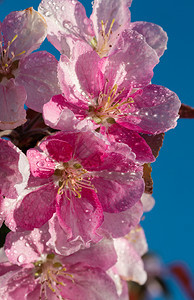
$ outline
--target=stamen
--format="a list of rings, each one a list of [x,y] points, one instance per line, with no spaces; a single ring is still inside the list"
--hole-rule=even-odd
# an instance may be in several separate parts
[[[60,279],[64,278],[65,279],[69,279],[74,283],[73,275],[67,272],[67,271],[66,267],[62,265],[59,261],[56,261],[55,256],[53,253],[47,255],[46,259],[41,260],[34,263],[35,269],[34,277],[38,280],[41,286],[39,300],[43,299],[43,295],[44,295],[44,299],[48,299],[47,294],[47,288],[49,288],[55,295],[58,299],[65,300],[61,295],[61,291],[60,286],[66,287],[65,286],[67,285]]]
[[[83,169],[80,163],[72,161],[68,162],[70,163],[64,163],[55,170],[54,175],[54,179],[56,183],[59,187],[58,190],[58,194],[60,195],[64,194],[64,195],[67,199],[71,201],[72,196],[79,198],[81,198],[82,187],[83,188],[91,189],[96,191],[94,186],[91,183],[91,181],[87,174],[87,170]]]

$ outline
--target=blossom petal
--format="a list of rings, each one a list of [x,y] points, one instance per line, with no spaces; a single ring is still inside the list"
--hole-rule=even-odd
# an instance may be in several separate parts
[[[40,149],[42,149],[44,151],[46,147],[46,149],[49,156],[58,162],[67,162],[70,160],[71,160],[73,152],[72,146],[68,143],[64,141],[63,141],[53,138],[52,140],[44,141],[40,144]]]
[[[141,163],[147,163],[154,162],[155,158],[150,148],[143,138],[137,133],[117,124],[113,124],[113,125],[109,127],[108,132],[111,136],[112,134],[114,138],[117,142],[121,142],[127,144],[132,150],[136,155],[136,160],[140,162]]]
[[[91,51],[91,47],[85,43],[81,42],[77,42],[75,47],[73,49],[73,53],[71,59],[68,58],[62,55],[59,62],[58,71],[58,76],[62,92],[67,100],[77,104],[81,107],[83,106],[87,108],[90,96],[92,98],[98,96],[103,80],[101,70],[99,66],[100,58],[95,51]]]
[[[10,262],[14,264],[21,265],[29,264],[36,261],[40,259],[41,255],[46,252],[46,246],[44,242],[43,244],[43,241],[48,239],[49,234],[47,230],[48,230],[48,225],[43,229],[45,230],[34,229],[33,231],[15,232],[10,232],[6,237],[5,248],[5,252]]]
[[[121,173],[111,172],[111,174],[105,174],[105,172],[101,173],[99,171],[98,176],[102,177],[95,177],[92,182],[97,190],[97,194],[100,201],[105,212],[116,213],[127,210],[135,204],[141,197],[143,193],[144,189],[144,184],[141,173],[136,172],[136,173],[131,172],[125,173]]]
[[[43,152],[38,151],[38,149],[30,149],[27,151],[27,155],[30,165],[31,171],[33,175],[33,176],[43,178],[48,178],[54,174],[55,167],[56,163],[51,158],[46,156]]]
[[[131,129],[146,133],[155,134],[161,133],[175,127],[177,123],[179,109],[181,104],[179,98],[175,93],[164,87],[155,85],[149,85],[142,90],[142,94],[136,94],[133,99],[135,103],[131,104],[133,110],[126,119],[132,124],[128,126],[126,121],[126,123],[118,122]]]
[[[54,2],[49,2],[46,0],[42,0],[38,8],[39,12],[43,15],[47,22],[48,26],[48,38],[51,43],[62,53],[70,57],[73,44],[76,40],[82,40],[86,41],[91,39],[94,34],[93,30],[92,21],[87,18],[84,6],[79,2],[77,0],[73,1],[69,0],[64,1],[62,0],[57,0]]]
[[[2,139],[0,139],[0,166],[1,164],[0,173],[0,192],[2,196],[15,199],[21,191],[26,187],[29,176],[30,175],[29,170],[29,166],[28,161],[26,157],[23,152],[19,150],[16,146],[9,141]]]
[[[39,47],[46,37],[47,31],[47,26],[45,21],[43,17],[36,11],[32,7],[26,9],[22,11],[16,11],[12,12],[8,15],[7,15],[2,24],[3,37],[6,44],[10,41],[11,42],[16,36],[16,39],[11,43],[10,50],[11,51],[20,58],[28,55]],[[20,55],[21,52],[22,54],[25,50],[25,53]]]
[[[159,61],[158,57],[156,53],[145,41],[142,35],[132,30],[126,30],[122,32],[117,44],[119,51],[113,55],[111,55],[108,59],[104,61],[105,67],[105,76],[109,81],[109,83],[112,87],[115,84],[119,85],[119,89],[125,88],[126,90],[130,90],[130,87],[139,88],[149,84],[153,75],[153,68]]]
[[[35,228],[39,228],[45,224],[52,216],[55,211],[55,200],[57,192],[52,183],[47,183],[47,184],[33,190],[23,197],[22,201],[18,204],[14,212],[14,218],[18,228],[21,228],[25,230],[31,230]],[[36,181],[39,182],[39,180],[37,177]]]
[[[27,98],[26,105],[30,108],[38,112],[42,112],[43,106],[46,102],[48,102],[53,95],[60,93],[60,90],[58,85],[57,72],[57,65],[58,63],[55,57],[51,54],[45,51],[40,51],[31,54],[20,61],[19,69],[19,73],[16,79],[17,83],[23,85],[25,88],[28,96]]]
[[[131,244],[124,238],[120,238],[115,240],[114,241],[115,248],[118,256],[118,261],[116,265],[118,272],[122,278],[123,278],[128,281],[131,280],[139,283],[140,284],[144,284],[147,278],[147,274],[144,270],[144,266],[140,256],[137,253]]]
[[[140,201],[139,201],[129,209],[126,210],[118,213],[110,213],[104,212],[104,221],[102,225],[102,228],[107,232],[114,238],[118,238],[124,236],[129,233],[130,230],[139,223],[143,213],[143,209],[142,205]]]
[[[134,30],[143,35],[145,39],[149,46],[153,48],[156,52],[159,58],[160,57],[161,57],[166,49],[167,49],[167,44],[168,38],[166,32],[159,26],[155,24],[147,22],[142,22],[141,21],[132,23],[131,24],[130,28]]]
[[[105,238],[96,244],[92,245],[88,248],[82,249],[84,250],[79,250],[79,252],[74,253],[66,258],[63,260],[67,263],[74,264],[81,262],[80,261],[89,266],[101,268],[102,270],[106,271],[117,262],[117,257],[113,244],[113,240],[109,238]]]
[[[76,264],[67,270],[72,274],[75,281],[75,283],[71,280],[63,280],[66,286],[62,290],[61,294],[64,298],[82,300],[86,299],[95,300],[105,300],[109,299],[114,300],[118,300],[118,297],[115,286],[111,278],[102,270],[98,268],[94,268],[80,264]]]
[[[78,121],[73,113],[77,113],[77,115],[81,115],[85,116],[86,115],[85,110],[69,102],[61,95],[57,95],[53,97],[52,98],[49,102],[44,105],[43,110],[43,116],[46,124],[51,127],[55,129],[66,131],[72,131],[75,125],[77,125]]]
[[[59,205],[58,205],[56,210],[59,221],[64,230],[68,235],[68,239],[70,240],[75,238],[81,236],[85,243],[90,241],[99,239],[96,233],[97,228],[100,226],[103,220],[103,212],[99,201],[96,194],[93,190],[82,188],[81,194],[81,198],[76,197],[72,195],[70,199],[66,199],[65,194],[61,200]]]
[[[131,5],[132,0],[95,0],[93,6],[93,10],[92,14],[89,18],[93,21],[94,27],[95,35],[98,41],[98,37],[101,33],[102,28],[101,23],[102,20],[104,24],[107,22],[107,27],[106,25],[107,31],[108,31],[113,20],[115,20],[112,29],[113,35],[116,31],[117,34],[123,30],[125,28],[126,24],[129,26],[131,18],[131,14],[130,13],[129,8]]]
[[[24,108],[24,104],[26,100],[27,97],[25,89],[23,86],[16,86],[14,82],[14,80],[9,80],[9,81],[6,86],[0,84],[0,95],[1,101],[0,122],[0,129],[3,130],[9,129],[13,129],[25,123],[26,121],[26,112]]]

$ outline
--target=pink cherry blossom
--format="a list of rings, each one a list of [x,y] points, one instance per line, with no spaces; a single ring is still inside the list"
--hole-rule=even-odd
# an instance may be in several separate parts
[[[24,153],[23,153],[14,145],[9,141],[0,138],[0,227],[4,219],[7,226],[11,229],[14,227],[13,213],[13,209],[16,204],[16,199],[25,188],[27,185],[28,179],[30,174],[29,165],[28,161]]]
[[[24,123],[26,114],[24,108],[24,103],[29,107],[41,113],[43,105],[55,94],[59,92],[57,76],[57,61],[55,57],[45,51],[36,52],[31,54],[30,53],[38,48],[45,39],[47,32],[47,26],[45,21],[41,15],[32,8],[25,9],[27,10],[12,12],[6,16],[0,27],[2,34],[0,40],[0,55],[1,59],[0,68],[0,94],[1,102],[0,125],[0,129],[12,129]]]
[[[161,56],[166,48],[167,40],[167,36],[161,27],[155,24],[144,22],[139,22],[131,23],[131,15],[129,10],[132,0],[94,0],[92,13],[89,19],[87,18],[85,9],[81,3],[76,0],[75,1],[67,0],[56,0],[55,2],[43,0],[39,6],[39,12],[42,13],[48,24],[48,39],[61,53],[70,57],[75,43],[78,41],[82,41],[96,51],[100,57],[111,55],[118,51],[117,44],[121,33],[126,29],[132,29],[141,34],[148,44],[151,47],[155,50],[158,56]]]
[[[120,37],[121,50],[114,55],[106,58],[100,59],[96,52],[92,51],[80,41],[74,49],[72,59],[62,56],[59,65],[59,80],[64,96],[58,95],[52,98],[44,107],[43,111],[45,122],[50,126],[62,130],[69,126],[69,115],[76,126],[75,116],[79,122],[79,120],[89,119],[93,124],[93,130],[98,129],[102,133],[108,134],[108,138],[128,145],[136,155],[136,159],[142,163],[149,162],[153,162],[155,159],[150,148],[139,133],[157,134],[168,130],[175,127],[180,106],[180,102],[176,94],[164,87],[156,85],[149,84],[153,74],[153,68],[158,61],[157,55],[140,36],[136,31],[123,31]],[[52,117],[49,112],[51,107],[55,113]]]
[[[45,231],[36,229],[31,232],[15,233],[9,233],[6,239],[5,250],[7,257],[2,252],[0,258],[0,295],[1,299],[46,299],[67,299],[72,300],[76,299],[80,300],[89,299],[93,300],[118,299],[117,293],[114,283],[106,272],[116,261],[116,255],[112,241],[107,239],[88,249],[81,250],[68,256],[58,255],[46,246],[46,242],[48,235]]]
[[[20,195],[20,201],[15,208],[14,219],[18,227],[29,230],[36,227],[40,227],[50,219],[55,211],[61,226],[66,233],[69,241],[80,237],[86,243],[91,240],[96,241],[99,239],[97,230],[101,225],[103,221],[103,212],[114,214],[130,209],[141,198],[144,188],[144,183],[142,177],[142,168],[134,163],[134,155],[126,145],[117,143],[111,144],[107,141],[99,134],[91,131],[84,131],[68,133],[60,132],[48,137],[44,140],[40,142],[38,147],[27,151],[27,156],[29,160],[32,174],[28,183],[28,188],[24,193]]]

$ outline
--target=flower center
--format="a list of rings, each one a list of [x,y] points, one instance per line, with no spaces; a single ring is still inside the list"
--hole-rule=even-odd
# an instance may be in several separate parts
[[[114,26],[115,19],[113,19],[111,24],[108,30],[106,30],[107,28],[108,21],[107,21],[104,23],[101,19],[101,28],[100,33],[98,37],[98,42],[95,36],[94,38],[90,41],[91,45],[101,58],[107,55],[109,51],[112,46],[111,40],[112,30],[113,24]]]
[[[47,294],[47,288],[48,288],[54,293],[55,293],[58,299],[65,300],[61,295],[60,286],[66,286],[66,285],[63,281],[63,279],[68,279],[74,282],[73,277],[73,275],[67,272],[67,270],[60,262],[56,261],[55,256],[53,253],[46,255],[46,259],[40,260],[34,263],[35,268],[34,273],[34,277],[39,280],[41,286],[39,299],[48,299]]]
[[[127,115],[129,108],[130,110],[130,106],[129,104],[134,102],[134,100],[130,97],[121,97],[120,99],[120,96],[124,90],[118,91],[118,88],[116,83],[111,89],[110,86],[107,90],[107,86],[108,80],[105,85],[104,91],[100,93],[98,97],[94,106],[89,106],[89,113],[90,118],[92,118],[95,123],[99,124],[108,125],[107,123],[111,124],[115,123],[115,119],[119,118],[124,117]]]
[[[12,40],[11,42],[9,41],[6,49],[3,47],[3,43],[4,42],[0,41],[0,82],[4,79],[2,78],[7,78],[8,80],[12,78],[15,78],[14,73],[14,71],[18,68],[19,64],[19,60],[16,59],[16,57],[26,52],[24,51],[16,55],[12,52],[10,54],[10,48],[11,44],[15,41],[18,36],[16,35]]]
[[[82,188],[92,189],[95,190],[95,188],[91,183],[91,178],[87,170],[84,169],[79,162],[76,162],[72,160],[68,162],[59,164],[55,170],[54,175],[54,182],[55,180],[57,186],[59,186],[58,193],[59,195],[63,194],[70,200],[72,199],[72,195],[78,198],[81,198],[81,194]]]

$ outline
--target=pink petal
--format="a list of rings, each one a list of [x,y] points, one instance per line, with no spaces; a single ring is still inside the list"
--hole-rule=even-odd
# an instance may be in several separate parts
[[[76,239],[68,240],[68,237],[66,233],[60,225],[56,212],[51,219],[47,223],[49,227],[48,231],[50,235],[50,237],[46,243],[50,249],[52,249],[57,253],[61,255],[65,255],[66,256],[71,254],[77,251],[82,247],[85,245],[85,244],[81,236],[74,238]]]
[[[71,266],[68,272],[72,274],[75,281],[75,283],[71,280],[64,280],[65,286],[60,294],[65,298],[72,300],[76,299],[79,300],[83,300],[87,299],[94,300],[105,300],[109,299],[114,300],[118,300],[118,297],[115,286],[112,280],[105,272],[98,268],[94,268],[80,264],[75,264],[77,265]]]
[[[152,196],[152,195],[145,193],[144,192],[141,199],[142,205],[143,203],[143,208],[144,212],[149,212],[154,207],[155,203],[155,201],[153,197]]]
[[[21,228],[25,230],[31,230],[35,228],[39,228],[45,224],[52,216],[55,211],[55,200],[57,192],[52,183],[48,184],[38,187],[33,191],[33,190],[23,197],[22,201],[17,206],[14,212],[14,218],[18,228]],[[39,180],[40,179],[36,179],[38,185]]]
[[[128,127],[127,123],[123,123],[123,125],[131,129],[140,131],[145,133],[156,134],[163,132],[175,127],[177,123],[179,109],[181,104],[179,98],[175,93],[164,87],[155,85],[149,85],[142,90],[142,94],[136,94],[134,98],[134,103],[132,104],[133,110],[130,115],[125,119],[131,123]]]
[[[94,0],[93,10],[92,14],[90,18],[93,22],[94,26],[95,35],[98,41],[100,33],[102,29],[101,22],[102,20],[105,24],[108,20],[107,27],[107,31],[108,31],[113,20],[114,19],[116,20],[115,21],[112,28],[113,34],[116,32],[118,34],[125,28],[126,24],[129,26],[131,18],[130,12],[128,8],[132,5],[131,4],[132,0],[96,0],[95,2]]]
[[[128,209],[132,207],[136,202],[140,200],[141,197],[144,190],[144,183],[141,177],[141,174],[137,172],[136,173],[130,172],[126,173],[122,173],[110,172],[112,174],[98,174],[102,177],[95,177],[92,182],[97,190],[97,194],[100,201],[105,212],[113,213],[117,213]]]
[[[133,247],[138,255],[141,256],[143,256],[148,250],[148,246],[144,232],[143,228],[139,225],[138,225],[134,227],[127,236],[126,239],[127,237],[128,242],[130,242]]]
[[[134,30],[143,35],[145,39],[149,46],[153,48],[156,52],[159,57],[161,57],[166,49],[167,49],[167,44],[168,38],[166,32],[159,26],[155,24],[146,22],[143,22],[139,21],[141,22],[137,22],[131,23],[131,24],[130,28]]]
[[[126,90],[130,90],[130,87],[139,88],[149,84],[153,75],[153,68],[159,61],[158,57],[155,51],[148,45],[140,34],[135,31],[129,30],[123,31],[117,44],[118,52],[108,58],[108,60],[104,61],[105,65],[105,77],[109,80],[109,84],[113,86],[116,82],[120,89],[125,88]]]
[[[70,160],[71,160],[73,152],[72,146],[68,143],[64,141],[62,141],[56,138],[55,140],[54,136],[52,140],[43,141],[40,145],[40,149],[44,150],[46,148],[48,155],[53,159],[58,162],[67,162]]]
[[[17,37],[13,43],[11,44],[10,51],[13,51],[16,56],[17,54],[19,59],[23,56],[26,56],[38,48],[44,40],[46,36],[47,30],[47,26],[45,21],[43,17],[31,7],[26,9],[22,11],[18,11],[12,12],[5,18],[2,24],[2,29],[4,41],[7,43],[9,41],[11,42],[13,38],[17,35]],[[22,55],[18,55],[24,51],[26,52]]]
[[[137,282],[140,284],[144,284],[147,278],[147,274],[144,270],[144,266],[140,256],[138,255],[132,245],[124,238],[120,238],[115,240],[114,241],[115,248],[118,256],[118,261],[116,265],[116,267],[120,276],[124,279],[128,281],[130,280],[133,281]]]
[[[0,95],[1,101],[0,122],[0,129],[3,130],[9,129],[13,129],[25,123],[26,121],[26,112],[24,108],[24,104],[27,98],[25,90],[23,86],[16,86],[14,81],[13,79],[8,82],[6,86],[0,84]]]
[[[140,222],[143,212],[143,208],[141,202],[139,201],[129,209],[122,212],[116,213],[110,213],[104,212],[104,221],[101,227],[107,232],[114,238],[116,238],[124,236],[135,226]]]
[[[65,1],[61,0],[57,0],[54,2],[50,2],[43,0],[38,7],[39,12],[43,15],[47,22],[48,26],[48,38],[51,43],[62,53],[70,57],[73,44],[76,40],[80,40],[86,41],[92,39],[92,36],[94,36],[93,27],[91,20],[87,18],[84,6],[80,2],[76,1],[67,0]]]
[[[75,264],[80,262],[80,261],[89,266],[94,267],[100,268],[105,271],[106,271],[115,264],[117,260],[117,256],[113,245],[113,240],[111,239],[104,238],[104,239],[96,244],[92,245],[88,248],[86,248],[75,253],[65,258],[65,262],[71,264]]]
[[[111,136],[112,134],[114,138],[117,142],[121,142],[127,144],[132,150],[136,155],[136,160],[140,162],[141,163],[148,163],[153,162],[155,161],[155,157],[154,157],[150,148],[143,138],[137,133],[119,125],[120,124],[113,124],[113,125],[109,127],[108,132]]]
[[[46,124],[51,127],[55,129],[66,131],[72,131],[72,130],[76,124],[77,125],[78,121],[75,116],[74,113],[76,113],[84,116],[85,114],[85,110],[81,108],[79,108],[79,106],[74,105],[69,102],[61,95],[56,95],[47,103],[43,106],[43,116]]]
[[[71,199],[65,198],[65,194],[61,199],[60,204],[57,208],[57,214],[60,223],[64,230],[68,235],[68,239],[70,240],[75,238],[81,236],[85,243],[94,240],[98,238],[96,232],[97,229],[101,224],[103,220],[103,212],[99,201],[96,194],[93,190],[82,188],[81,197],[80,199],[75,197],[71,196]]]
[[[50,234],[48,232],[48,226],[46,223],[46,226],[42,227],[41,230],[37,229],[32,230],[34,231],[14,232],[10,232],[6,237],[5,248],[5,252],[10,262],[14,264],[21,265],[25,265],[39,260],[41,256],[47,249],[46,244],[43,242],[49,239]]]
[[[89,97],[93,98],[94,96],[98,96],[102,84],[101,75],[101,68],[97,65],[101,62],[99,56],[95,51],[91,51],[91,47],[83,42],[79,41],[73,49],[73,53],[71,59],[69,59],[65,56],[61,56],[58,68],[58,76],[62,92],[67,99],[78,106],[83,107],[88,107]]]
[[[60,90],[58,85],[57,72],[57,65],[58,63],[55,57],[51,54],[45,51],[40,51],[31,54],[20,61],[19,69],[19,73],[17,76],[16,80],[18,84],[22,84],[25,88],[27,93],[27,98],[26,105],[30,108],[38,112],[42,112],[43,106],[46,102],[48,102],[53,95],[60,93]]]
[[[30,168],[33,175],[33,176],[43,178],[48,178],[54,174],[55,168],[56,163],[54,162],[52,158],[51,158],[44,154],[46,153],[41,152],[37,149],[29,149],[27,152],[27,156],[30,164]]]
[[[3,196],[9,198],[17,198],[18,194],[19,193],[26,187],[29,176],[29,165],[27,160],[26,157],[22,151],[21,151],[14,145],[9,141],[2,139],[0,139],[0,166],[1,164],[0,173],[0,191],[2,195]]]

